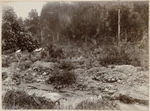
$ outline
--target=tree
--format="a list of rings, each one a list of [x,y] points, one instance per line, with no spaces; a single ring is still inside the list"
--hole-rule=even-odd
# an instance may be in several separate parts
[[[39,34],[40,30],[40,25],[38,13],[36,9],[32,9],[29,13],[28,16],[29,17],[25,19],[25,26],[26,30],[30,31],[31,32],[33,36],[38,36],[39,38],[40,32]]]
[[[142,3],[144,4],[141,4],[137,2],[131,2],[130,4],[127,2],[120,2],[120,4],[117,3],[119,2],[73,2],[69,3],[65,2],[47,2],[43,7],[41,13],[40,19],[41,23],[42,34],[45,40],[48,41],[52,41],[57,39],[57,37],[61,39],[59,35],[67,40],[77,41],[81,41],[83,44],[83,41],[91,43],[92,40],[96,40],[98,44],[105,43],[114,43],[114,41],[117,41],[118,25],[118,8],[116,7],[120,6],[120,41],[126,40],[134,42],[140,40],[141,35],[143,32],[144,27],[148,30],[148,7],[147,2]]]
[[[63,37],[63,34],[68,34],[67,30],[65,29],[69,28],[69,26],[71,22],[71,17],[73,13],[72,12],[72,5],[71,5],[66,2],[47,2],[43,7],[41,13],[40,20],[42,24],[41,24],[44,35],[43,35],[45,40],[53,41],[61,39],[60,36],[61,34]]]
[[[2,50],[14,49],[18,46],[16,46],[17,42],[17,35],[18,37],[17,33],[20,29],[20,28],[17,23],[17,16],[14,11],[13,8],[12,8],[8,6],[6,7],[4,7],[2,11],[3,12],[2,17],[2,42],[3,40],[2,44],[3,42],[2,46]]]
[[[38,47],[38,45],[37,41],[32,37],[33,36],[25,32],[23,27],[20,26],[18,20],[17,16],[14,11],[13,8],[9,7],[4,7],[2,11],[3,12],[2,19],[2,42],[3,40],[2,48],[3,52],[5,50],[12,50],[14,51],[18,49],[18,48],[22,50],[28,50],[30,52],[34,50],[34,49]]]
[[[140,15],[139,12],[135,12],[134,7],[134,5],[129,6],[125,4],[121,4],[120,7],[120,25],[121,39],[128,39],[126,40],[134,42],[140,40],[142,36],[143,30],[144,28],[142,27],[146,25],[142,24],[144,23],[143,20]],[[116,5],[110,10],[109,11],[108,19],[109,23],[110,31],[111,35],[115,37],[117,36],[118,26],[118,11],[116,7],[119,5]],[[135,2],[134,4],[136,4]]]
[[[19,25],[22,27],[24,27],[24,22],[22,17],[19,17],[18,20]]]

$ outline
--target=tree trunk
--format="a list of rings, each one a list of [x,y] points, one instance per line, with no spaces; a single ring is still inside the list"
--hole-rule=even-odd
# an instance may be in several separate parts
[[[43,39],[44,41],[43,34],[43,29],[41,29],[41,45],[43,45]]]
[[[57,31],[57,41],[59,41],[59,33]]]
[[[120,9],[118,9],[118,47],[120,43]]]
[[[125,29],[125,44],[127,41],[127,31]]]
[[[67,37],[68,39],[67,38],[68,44],[69,45],[70,45],[70,41],[69,37]]]
[[[53,34],[53,43],[55,40],[55,38]]]
[[[87,35],[86,33],[85,40],[85,45],[87,48]]]

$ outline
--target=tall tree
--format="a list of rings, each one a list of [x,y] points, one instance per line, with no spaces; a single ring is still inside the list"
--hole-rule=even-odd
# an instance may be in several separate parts
[[[25,26],[27,30],[31,32],[33,36],[38,36],[37,39],[40,35],[39,31],[40,33],[40,25],[38,13],[36,9],[32,9],[29,13],[28,16],[29,17],[25,19]]]
[[[38,45],[37,41],[33,39],[33,37],[24,31],[24,28],[20,26],[18,20],[17,16],[14,11],[12,7],[4,7],[2,11],[3,12],[2,19],[2,44],[3,42],[2,47],[3,52],[5,50],[12,50],[14,51],[18,49],[18,48],[22,50],[28,50],[29,52],[34,50],[34,49],[39,46]]]

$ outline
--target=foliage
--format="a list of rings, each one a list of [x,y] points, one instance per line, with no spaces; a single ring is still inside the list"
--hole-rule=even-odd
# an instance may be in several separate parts
[[[36,47],[37,41],[35,43],[33,39],[37,39],[45,46],[48,41],[52,42],[61,41],[67,41],[69,45],[70,41],[81,41],[81,43],[86,42],[87,44],[91,43],[96,44],[108,43],[113,43],[117,41],[118,23],[118,8],[120,8],[120,15],[121,19],[120,23],[121,29],[121,41],[137,42],[141,40],[144,35],[144,32],[148,32],[148,2],[131,2],[131,5],[127,2],[123,2],[119,4],[116,2],[69,2],[71,3],[65,2],[48,2],[43,6],[40,17],[37,12],[35,8],[29,12],[29,16],[23,22],[22,18],[18,18],[12,8],[7,9],[6,7],[3,15],[2,33],[3,37],[2,42],[4,51],[6,49],[14,48],[18,47],[18,44],[23,43],[19,47],[19,48],[23,46],[22,50],[27,49],[32,51]],[[31,32],[32,36],[23,31],[18,25],[25,27],[25,30]],[[22,43],[24,40],[27,41],[31,41],[34,45],[29,44],[29,42]],[[23,41],[19,42],[21,37]],[[22,45],[28,43],[27,46]],[[23,32],[23,35],[18,33]],[[30,48],[26,47],[28,46],[32,46]],[[29,39],[26,40],[26,38],[31,38]]]
[[[2,67],[9,67],[10,61],[9,63],[8,59],[3,59],[2,57]]]
[[[30,68],[32,63],[30,60],[25,60],[27,61],[21,61],[19,64],[18,68],[21,68],[19,69],[24,70]]]
[[[144,28],[145,30],[145,27],[147,32],[148,22],[148,2],[131,2],[131,4],[128,4],[128,2],[123,2],[119,4],[117,3],[119,2],[102,2],[104,3],[98,2],[71,2],[70,4],[66,2],[47,2],[47,4],[43,6],[43,8],[41,14],[41,18],[42,26],[46,40],[50,40],[53,41],[53,39],[57,40],[58,35],[62,34],[61,35],[61,39],[66,39],[66,41],[77,41],[79,40],[83,42],[88,42],[86,41],[92,42],[93,39],[97,40],[98,45],[99,44],[103,42],[112,42],[117,41],[116,36],[117,36],[118,28],[118,8],[120,8],[121,23],[121,41],[122,41],[127,38],[127,41],[134,42],[138,41],[142,39]],[[62,15],[63,12],[63,17]]]
[[[63,58],[63,52],[62,48],[58,47],[57,47],[53,44],[47,44],[46,49],[46,51],[48,51],[50,59],[51,58]]]
[[[8,90],[3,98],[3,105],[4,109],[13,109],[11,108],[16,109],[53,109],[55,104],[52,101],[48,101],[41,97],[37,97],[33,94],[34,95],[28,95],[25,91],[21,90],[16,90],[12,89],[14,90]]]
[[[60,63],[59,68],[65,70],[70,70],[74,69],[74,65],[72,64],[70,60],[62,60]]]
[[[38,42],[28,33],[24,31],[23,27],[19,26],[19,24],[17,20],[17,16],[11,7],[5,7],[3,8],[2,25],[2,50],[5,51],[3,50],[8,50],[10,49],[14,51],[18,49],[18,48],[22,50],[28,50],[30,52],[34,50],[34,49],[38,47]]]
[[[139,55],[140,55],[139,50],[139,48],[133,48],[135,47],[129,44],[128,45],[124,44],[122,47],[112,46],[108,46],[105,48],[103,48],[103,54],[100,54],[99,58],[98,59],[100,62],[100,64],[106,66],[110,64],[120,65],[125,64],[130,64],[135,66],[139,66],[141,65]]]
[[[127,95],[120,94],[118,98],[117,99],[122,102],[126,104],[132,104],[137,103],[145,105],[148,105],[149,102],[146,100],[136,99]]]
[[[65,62],[67,61],[62,61],[64,62],[60,63],[60,68],[61,69],[57,68],[52,72],[52,76],[51,74],[49,78],[46,82],[48,83],[52,83],[58,85],[70,85],[76,82],[76,78],[75,74],[73,70],[73,66],[71,62],[69,61]]]
[[[92,103],[92,101],[85,100],[80,103],[76,106],[76,109],[78,109],[82,110],[80,109],[85,110],[93,110],[91,109],[98,110],[111,110],[109,109],[114,110],[116,109],[117,111],[119,108],[115,101],[109,100],[111,99],[103,98],[103,100],[100,99],[96,101],[94,99]]]
[[[2,80],[5,80],[8,76],[6,72],[2,72]]]
[[[74,83],[75,83],[76,79],[75,73],[72,71],[64,70],[60,71],[56,69],[56,70],[52,72],[53,75],[49,77],[49,79],[45,81],[49,84],[62,85],[68,86]]]
[[[39,41],[40,37],[39,34],[40,36],[40,28],[39,24],[40,26],[38,13],[36,9],[32,9],[29,13],[28,16],[29,17],[25,19],[24,23],[25,29],[31,32],[33,36],[35,36]]]

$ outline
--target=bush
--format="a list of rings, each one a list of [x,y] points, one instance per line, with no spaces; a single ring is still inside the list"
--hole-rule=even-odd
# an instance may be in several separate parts
[[[8,76],[6,72],[2,72],[2,80],[5,80]]]
[[[3,98],[3,105],[4,109],[53,109],[55,104],[51,101],[48,101],[41,97],[37,97],[34,95],[28,95],[25,91],[19,90],[8,90]]]
[[[2,67],[9,67],[9,66],[10,62],[9,64],[8,60],[3,61],[2,59]]]
[[[109,48],[111,49],[106,49],[107,53],[105,57],[101,60],[101,64],[103,65],[108,64],[128,64],[130,60],[129,59],[126,54],[125,54],[123,50],[118,49],[114,47]]]
[[[21,70],[25,70],[30,68],[32,64],[32,62],[28,60],[20,62],[19,66],[18,66]]]
[[[127,47],[125,49],[125,44],[123,47],[111,46],[110,46],[106,48],[104,48],[103,52],[101,53],[103,53],[101,57],[99,59],[101,65],[106,66],[111,64],[118,65],[127,64],[129,65],[140,66],[140,60],[138,59],[141,59],[137,57],[139,57],[138,55],[140,54],[136,51],[139,49],[134,49],[133,46]],[[132,48],[132,52],[131,50]]]
[[[58,68],[52,72],[52,74],[46,82],[48,83],[52,83],[58,85],[70,85],[74,83],[75,83],[76,79],[76,77],[74,71],[72,69],[74,68],[71,62],[72,61],[65,61],[63,60],[60,64],[59,68]]]
[[[109,99],[104,98],[103,100],[100,99],[96,101],[93,100],[93,102],[91,101],[85,100],[80,103],[76,106],[76,109],[84,110],[88,109],[86,110],[118,110],[119,108],[117,104],[115,103],[116,102]]]
[[[10,62],[9,61],[9,57],[4,55],[2,55],[2,67],[9,67]]]
[[[65,86],[70,85],[74,83],[75,83],[76,79],[76,77],[73,71],[64,70],[62,71],[56,70],[52,72],[53,74],[54,75],[50,76],[48,80],[45,81],[49,84],[53,83],[51,84],[60,85],[67,85]]]
[[[63,54],[64,56],[62,48],[59,48],[52,44],[48,44],[46,47],[47,52],[48,50],[49,56],[49,57],[54,58],[63,58]]]
[[[15,72],[12,77],[12,79],[15,83],[17,85],[21,84],[21,77],[20,73],[16,72]]]
[[[59,68],[62,69],[66,70],[70,70],[74,69],[74,66],[70,60],[62,60],[60,63]]]

